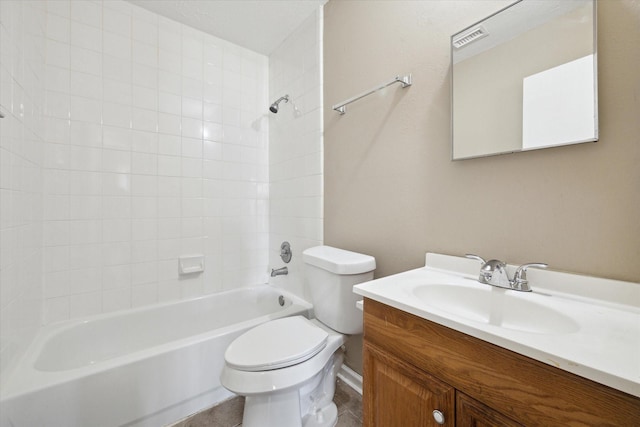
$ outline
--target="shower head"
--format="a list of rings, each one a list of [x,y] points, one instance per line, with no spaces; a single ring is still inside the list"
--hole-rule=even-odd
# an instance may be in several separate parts
[[[285,95],[281,97],[273,103],[271,105],[269,108],[269,110],[273,113],[277,113],[278,111],[278,104],[282,101],[288,102],[289,100],[289,96],[287,95]]]

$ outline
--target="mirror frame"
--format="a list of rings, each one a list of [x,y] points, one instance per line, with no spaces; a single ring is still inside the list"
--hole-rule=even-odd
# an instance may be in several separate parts
[[[525,149],[518,149],[494,152],[463,157],[454,157],[454,69],[454,47],[453,42],[456,37],[472,28],[480,25],[489,19],[523,2],[525,0],[517,0],[512,3],[451,35],[449,44],[450,52],[450,98],[451,102],[450,125],[451,161],[456,161],[465,160],[523,152],[534,151],[592,142],[597,142],[599,138],[598,86],[598,60],[597,37],[598,33],[597,16],[597,0],[590,0],[593,8],[592,14],[593,36],[593,89],[594,95],[593,99],[594,103],[594,137],[583,140],[566,142],[554,145]]]

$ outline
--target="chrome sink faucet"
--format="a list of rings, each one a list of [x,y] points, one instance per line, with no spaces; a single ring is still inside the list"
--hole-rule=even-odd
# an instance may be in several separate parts
[[[467,258],[479,260],[482,264],[478,280],[481,283],[503,288],[526,292],[532,291],[527,279],[526,272],[529,267],[546,268],[548,265],[544,263],[527,263],[518,267],[514,275],[514,279],[509,278],[505,263],[499,260],[494,259],[486,261],[479,256],[472,254],[465,254]]]

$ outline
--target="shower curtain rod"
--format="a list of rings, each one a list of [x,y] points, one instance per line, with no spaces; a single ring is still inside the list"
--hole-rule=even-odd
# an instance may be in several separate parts
[[[397,76],[390,81],[377,86],[367,91],[353,97],[341,103],[333,105],[332,109],[336,111],[341,115],[344,115],[346,112],[346,105],[356,101],[369,95],[387,87],[395,83],[401,83],[403,89],[404,88],[412,85],[412,77],[411,73],[404,76]]]

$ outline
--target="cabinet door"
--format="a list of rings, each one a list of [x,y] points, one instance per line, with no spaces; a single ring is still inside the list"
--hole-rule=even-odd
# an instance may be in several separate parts
[[[456,391],[456,427],[520,427],[521,425],[500,413],[462,393]]]
[[[369,344],[365,343],[364,350],[364,388],[363,395],[364,427],[401,427],[450,426],[455,426],[455,390],[450,386],[436,379],[422,371],[376,348]],[[438,423],[432,412],[439,411],[443,417],[442,423]]]

